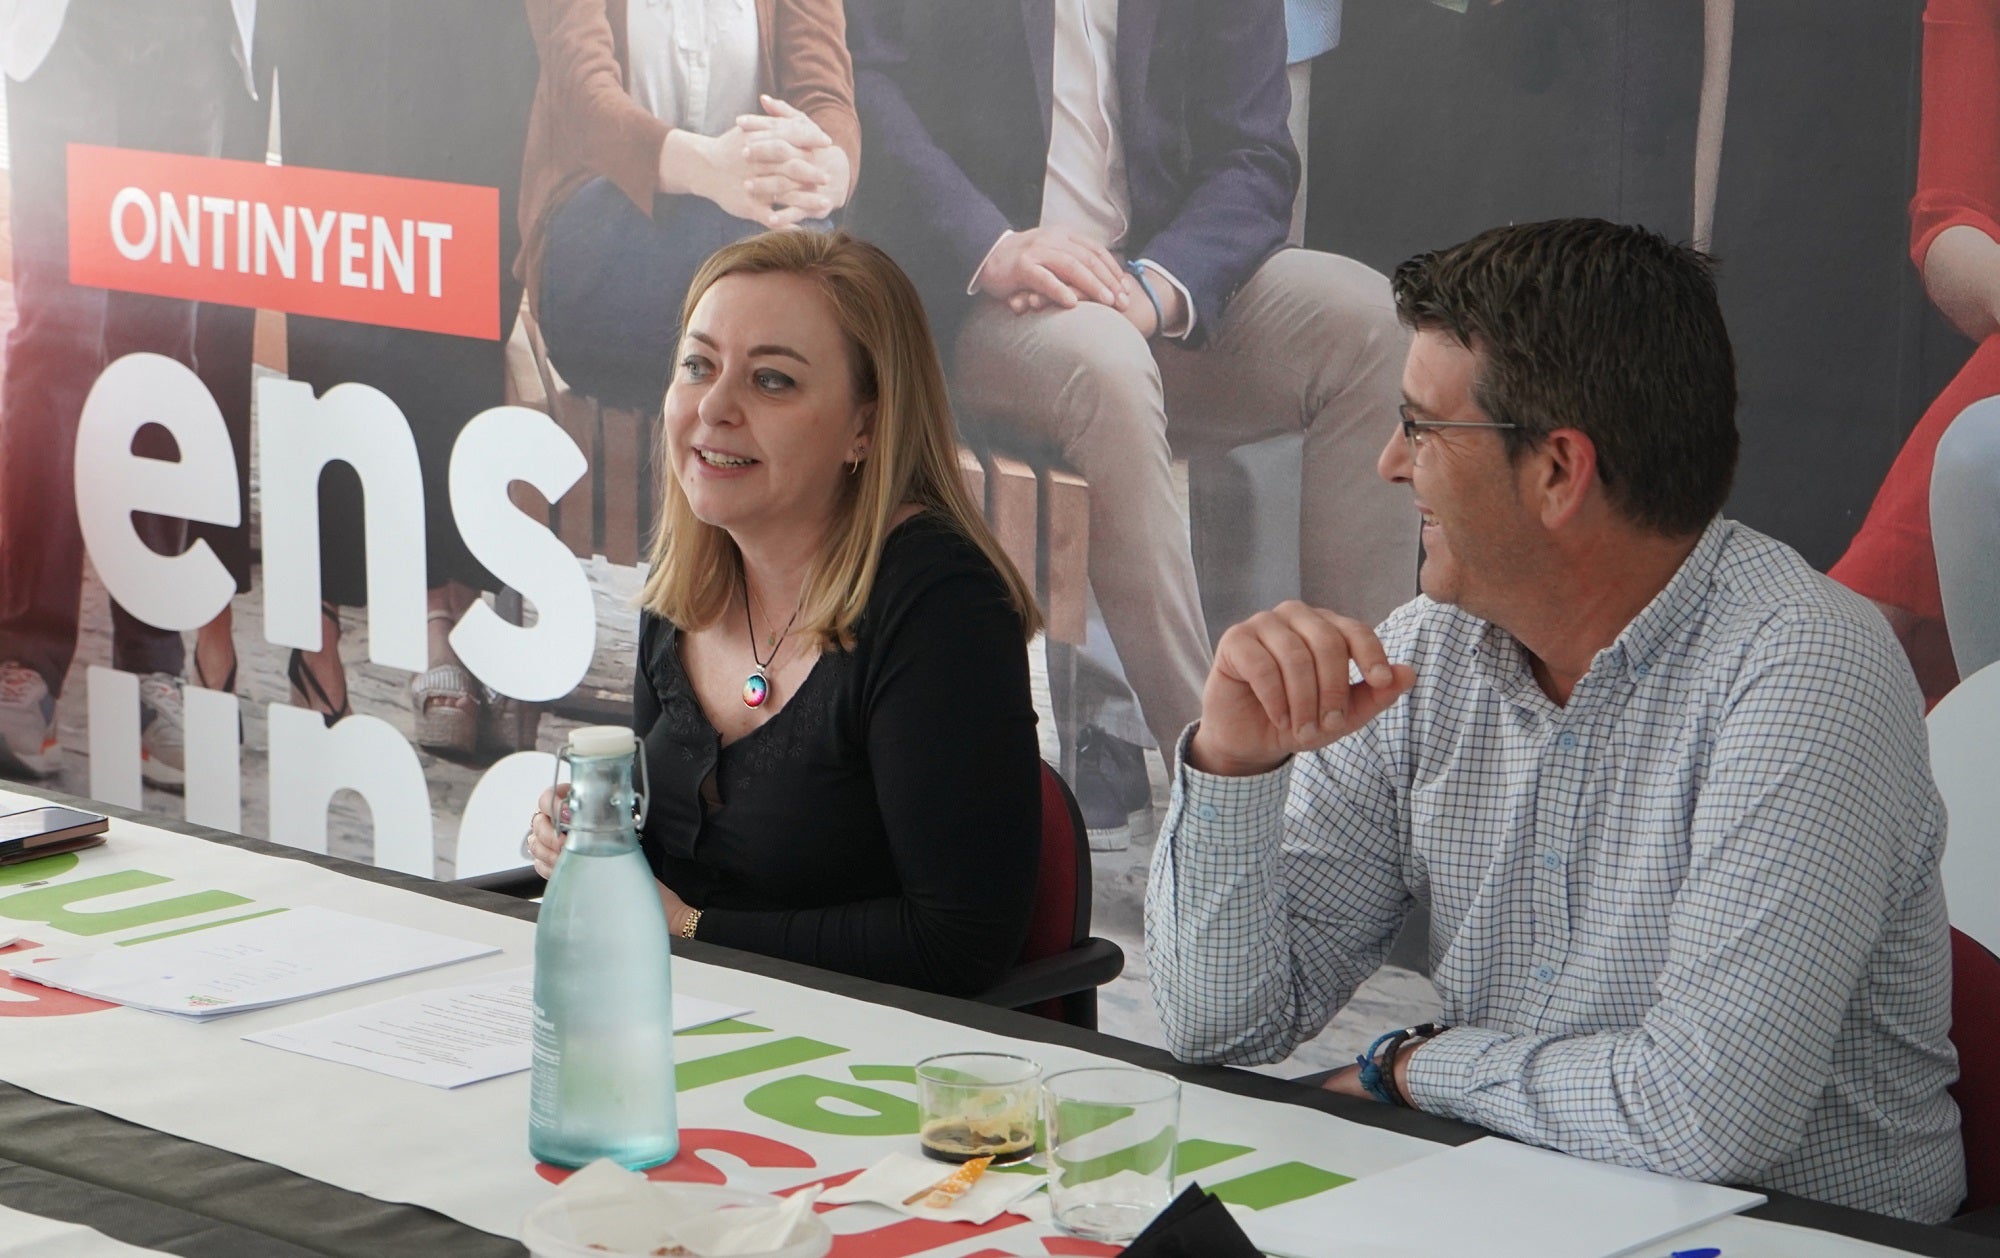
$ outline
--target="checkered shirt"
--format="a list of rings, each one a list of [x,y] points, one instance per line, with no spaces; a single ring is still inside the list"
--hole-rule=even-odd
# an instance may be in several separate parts
[[[1272,1062],[1313,1036],[1378,966],[1414,903],[1431,906],[1429,953],[1448,1031],[1412,1056],[1408,1090],[1417,1107],[1572,1154],[1708,1181],[1746,1182],[1927,1222],[1951,1215],[1965,1192],[1957,1110],[1944,1090],[1954,1077],[1947,914],[1938,875],[1945,816],[1931,777],[1919,693],[1881,616],[1774,540],[1718,519],[1665,588],[1594,661],[1563,707],[1541,692],[1511,635],[1460,610],[1419,597],[1380,626],[1389,658],[1415,665],[1414,691],[1360,732],[1261,777],[1217,778],[1183,766],[1150,874],[1145,946],[1169,1047],[1184,1060]]]

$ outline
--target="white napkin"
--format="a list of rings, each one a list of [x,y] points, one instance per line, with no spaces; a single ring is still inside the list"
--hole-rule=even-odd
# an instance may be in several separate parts
[[[765,1254],[791,1244],[819,1194],[815,1187],[768,1204],[715,1209],[705,1203],[696,1205],[674,1191],[678,1185],[654,1183],[605,1159],[588,1165],[564,1181],[556,1196],[565,1206],[563,1224],[548,1218],[543,1225],[569,1232],[568,1240],[607,1248],[611,1254],[650,1254],[661,1247],[679,1245],[701,1258],[721,1258]]]
[[[907,1206],[904,1201],[921,1189],[928,1189],[953,1172],[952,1165],[894,1152],[875,1165],[844,1184],[828,1189],[821,1198],[830,1204],[879,1203],[914,1217],[985,1224],[1043,1185],[1043,1175],[989,1170],[945,1208],[927,1206],[922,1198]]]

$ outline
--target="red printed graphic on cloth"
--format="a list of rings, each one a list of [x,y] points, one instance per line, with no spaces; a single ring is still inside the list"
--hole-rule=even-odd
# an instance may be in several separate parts
[[[0,973],[0,1017],[41,1017],[73,1015],[115,1008],[115,1004],[44,986]],[[42,946],[35,941],[23,939],[5,947],[0,947],[0,955],[31,950]]]
[[[499,328],[499,204],[495,188],[73,144],[67,149],[71,281],[76,284],[496,340]]]
[[[711,1151],[729,1154],[753,1168],[789,1168],[809,1169],[816,1165],[811,1155],[789,1144],[756,1134],[726,1129],[683,1128],[680,1133],[680,1148],[674,1160],[643,1172],[652,1181],[715,1184],[726,1184],[726,1174],[700,1154]],[[536,1173],[551,1183],[560,1184],[575,1172],[537,1162]]]

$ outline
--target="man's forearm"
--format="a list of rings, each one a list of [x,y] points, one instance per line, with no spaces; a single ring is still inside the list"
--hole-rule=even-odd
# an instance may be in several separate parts
[[[1317,760],[1308,756],[1255,778],[1216,778],[1188,765],[1189,734],[1175,750],[1181,764],[1172,805],[1153,860],[1146,902],[1146,946],[1155,997],[1171,1050],[1186,1060],[1273,1061],[1316,1033],[1382,959],[1407,907],[1407,894],[1393,868],[1357,844],[1340,863],[1340,877],[1329,877],[1325,854],[1296,852],[1286,841],[1294,807],[1325,817],[1333,789]],[[1345,833],[1295,839],[1301,845],[1319,840],[1339,851]],[[1374,833],[1378,826],[1356,813],[1354,831]]]

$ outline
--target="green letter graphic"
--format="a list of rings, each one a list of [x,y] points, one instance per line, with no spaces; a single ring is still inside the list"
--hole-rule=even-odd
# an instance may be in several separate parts
[[[172,879],[140,871],[123,871],[59,885],[18,892],[0,899],[0,916],[20,921],[43,922],[57,930],[80,936],[97,935],[251,903],[248,898],[220,891],[200,892],[120,909],[89,912],[77,912],[67,907],[78,901],[169,883]]]

